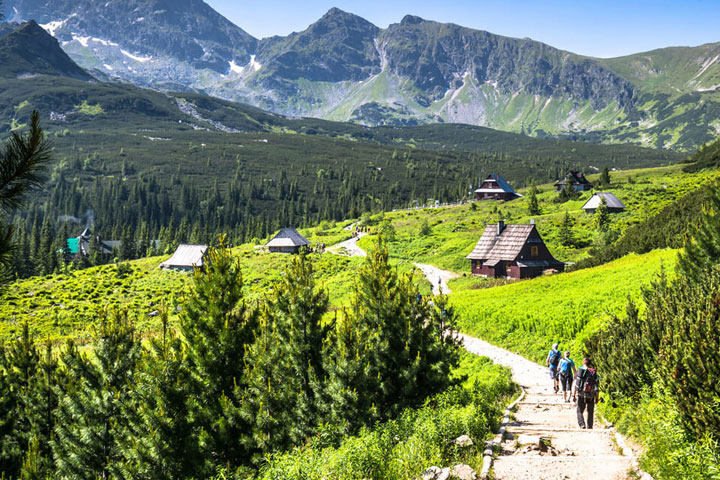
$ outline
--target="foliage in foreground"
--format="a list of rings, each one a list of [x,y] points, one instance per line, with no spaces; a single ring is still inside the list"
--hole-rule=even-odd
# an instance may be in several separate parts
[[[708,191],[709,203],[703,209],[701,220],[679,256],[677,277],[669,280],[664,274],[643,291],[645,310],[641,315],[630,302],[626,316],[613,319],[604,329],[587,341],[586,348],[597,361],[600,370],[606,374],[608,391],[622,407],[618,412],[608,412],[620,422],[620,426],[644,441],[648,447],[644,457],[645,464],[659,478],[718,478],[717,460],[720,456],[720,390],[717,379],[720,375],[720,364],[717,354],[720,349],[720,252],[720,189],[716,186]]]
[[[466,463],[479,470],[481,465],[485,439],[495,431],[505,403],[515,389],[507,370],[493,364],[487,359],[464,354],[459,368],[454,374],[467,376],[462,386],[456,386],[427,400],[421,408],[405,410],[397,419],[362,430],[358,435],[346,439],[337,447],[325,447],[321,438],[314,439],[309,443],[290,452],[270,456],[259,477],[264,480],[301,480],[379,478],[390,480],[416,478],[430,465],[450,466],[459,463]],[[475,445],[468,447],[459,447],[452,442],[461,435],[469,435]]]
[[[405,409],[418,406],[453,383],[449,373],[458,364],[458,344],[448,331],[454,326],[452,310],[439,298],[437,308],[418,300],[418,291],[409,277],[401,275],[387,264],[387,251],[380,244],[361,268],[351,306],[335,319],[327,319],[328,294],[315,286],[313,262],[303,254],[295,257],[271,296],[258,304],[246,303],[239,261],[225,248],[212,250],[206,272],[195,272],[193,293],[182,305],[180,335],[168,328],[168,311],[162,306],[162,333],[146,345],[127,310],[100,315],[89,351],[82,352],[69,340],[56,360],[49,346],[42,357],[27,326],[20,341],[0,347],[0,469],[7,477],[79,479],[112,478],[206,478],[222,467],[235,475],[252,475],[264,456],[303,444],[317,433],[328,432],[333,439],[380,421],[389,421]]]

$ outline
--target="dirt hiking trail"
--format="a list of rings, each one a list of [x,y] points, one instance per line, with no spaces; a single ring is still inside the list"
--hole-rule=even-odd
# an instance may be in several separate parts
[[[353,256],[366,257],[367,253],[357,245],[358,240],[368,234],[364,232],[358,232],[356,236],[327,248],[328,252],[343,256]],[[347,226],[343,229],[351,231],[356,224],[354,223]]]
[[[525,392],[511,421],[505,425],[506,433],[499,453],[493,464],[493,479],[499,480],[615,480],[631,478],[628,473],[636,468],[637,462],[631,450],[626,447],[623,439],[596,419],[593,430],[583,430],[578,427],[575,404],[563,402],[562,392],[555,394],[548,369],[518,355],[479,339],[460,334],[466,350],[477,355],[489,357],[493,362],[507,367],[511,370],[513,379]],[[422,271],[433,286],[433,293],[451,294],[446,282],[459,275],[430,265],[415,264]],[[641,473],[640,478],[647,479],[652,477]]]
[[[495,480],[607,480],[633,478],[628,476],[628,472],[633,469],[634,459],[631,452],[627,449],[628,456],[623,455],[615,442],[615,431],[596,421],[593,430],[582,430],[578,428],[575,403],[564,403],[562,393],[554,394],[547,369],[516,354],[494,346],[482,340],[461,334],[466,350],[474,354],[490,357],[494,362],[511,368],[513,380],[525,390],[525,396],[519,403],[513,420],[506,425],[507,434],[493,468]],[[547,452],[541,452],[538,445],[550,443]]]

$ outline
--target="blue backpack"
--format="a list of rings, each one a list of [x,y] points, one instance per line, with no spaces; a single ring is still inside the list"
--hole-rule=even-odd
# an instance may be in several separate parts
[[[563,358],[560,364],[560,369],[562,373],[569,373],[571,370],[572,361],[571,360],[567,358]]]

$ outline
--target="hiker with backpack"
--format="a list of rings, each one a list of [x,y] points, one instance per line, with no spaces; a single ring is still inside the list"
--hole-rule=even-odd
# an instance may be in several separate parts
[[[549,367],[550,377],[553,380],[554,390],[556,394],[559,390],[559,385],[558,368],[562,355],[562,354],[558,349],[558,344],[554,343],[552,348],[549,352],[546,361],[547,366]]]
[[[573,380],[576,373],[576,367],[573,360],[570,357],[570,351],[565,351],[564,357],[560,360],[558,370],[560,379],[560,383],[563,393],[564,402],[570,402],[570,395],[572,388]]]
[[[593,424],[594,408],[599,399],[599,377],[589,358],[583,358],[583,365],[578,369],[576,374],[572,392],[573,402],[577,401],[577,417],[580,429],[593,429]],[[584,418],[584,412],[587,407],[587,424]]]

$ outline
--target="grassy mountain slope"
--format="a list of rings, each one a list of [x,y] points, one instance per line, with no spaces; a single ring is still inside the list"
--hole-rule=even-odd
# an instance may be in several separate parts
[[[487,224],[495,223],[499,217],[509,223],[527,223],[534,220],[541,235],[555,257],[563,262],[576,262],[586,257],[593,246],[600,241],[593,225],[594,217],[580,209],[593,193],[585,192],[577,200],[554,204],[557,195],[551,185],[540,185],[538,198],[541,211],[540,215],[528,215],[528,189],[519,190],[525,197],[508,202],[496,202],[490,201],[433,209],[399,211],[384,214],[384,218],[391,221],[397,233],[398,240],[389,244],[390,255],[399,261],[428,263],[460,273],[469,272],[469,261],[464,257],[471,252]],[[692,174],[683,173],[680,166],[664,168],[611,172],[612,185],[601,189],[615,194],[627,207],[625,212],[612,215],[611,228],[619,235],[629,227],[638,224],[697,187],[715,177],[714,173],[705,171]],[[575,246],[560,245],[560,230],[566,211],[574,219]],[[480,279],[468,279],[465,288],[483,288],[487,282]],[[419,235],[423,221],[431,227],[431,234]],[[373,243],[370,237],[361,239],[360,244],[367,248]],[[589,175],[591,181],[597,180],[597,175]]]

